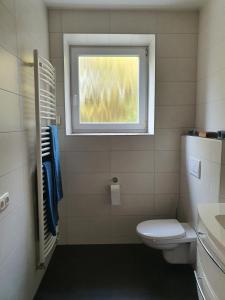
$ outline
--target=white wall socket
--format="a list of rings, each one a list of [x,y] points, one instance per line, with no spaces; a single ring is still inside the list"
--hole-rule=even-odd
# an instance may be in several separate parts
[[[9,204],[9,193],[7,192],[0,196],[0,212],[4,211],[8,206]]]

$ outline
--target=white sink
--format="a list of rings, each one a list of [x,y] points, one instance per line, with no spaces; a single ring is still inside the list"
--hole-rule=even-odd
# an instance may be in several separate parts
[[[200,218],[207,230],[207,233],[209,237],[213,242],[215,246],[216,250],[219,254],[219,257],[225,266],[225,203],[207,203],[198,205],[198,210]]]

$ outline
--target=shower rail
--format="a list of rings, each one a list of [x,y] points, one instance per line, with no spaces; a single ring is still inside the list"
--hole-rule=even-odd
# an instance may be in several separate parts
[[[48,125],[57,123],[56,106],[56,78],[55,69],[49,61],[38,54],[38,50],[34,50],[34,67],[35,89],[36,132],[36,144],[37,166],[37,185],[38,207],[38,227],[39,249],[38,268],[44,268],[49,256],[49,255],[53,250],[56,244],[57,238],[49,232],[47,220],[47,207],[46,190],[43,169],[43,160],[51,155],[50,133]]]

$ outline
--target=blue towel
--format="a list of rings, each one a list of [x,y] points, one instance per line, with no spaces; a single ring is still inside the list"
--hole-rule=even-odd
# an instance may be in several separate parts
[[[46,190],[45,194],[47,201],[46,200],[47,210],[47,218],[49,230],[52,234],[54,237],[56,234],[56,228],[58,221],[58,214],[57,203],[55,200],[54,186],[52,162],[48,160],[44,162],[43,163],[44,177]]]
[[[61,200],[63,196],[62,185],[61,175],[60,160],[59,144],[58,139],[58,129],[56,125],[50,125],[49,128],[50,128],[51,142],[51,147],[52,151],[51,156],[53,168],[53,177],[54,185],[55,199],[56,203],[60,201]]]

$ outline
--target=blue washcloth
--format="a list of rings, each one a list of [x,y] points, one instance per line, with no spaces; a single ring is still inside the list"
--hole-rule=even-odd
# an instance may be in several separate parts
[[[44,176],[46,191],[44,196],[46,196],[47,214],[47,218],[49,230],[52,234],[54,237],[56,234],[56,228],[58,221],[58,212],[57,203],[55,199],[54,187],[52,162],[48,160],[44,162],[43,163]]]
[[[51,147],[52,151],[51,155],[53,168],[53,179],[54,183],[55,199],[56,203],[61,200],[63,196],[62,185],[61,173],[60,162],[59,144],[58,139],[58,129],[56,125],[50,125],[49,128],[50,128],[51,142]]]

